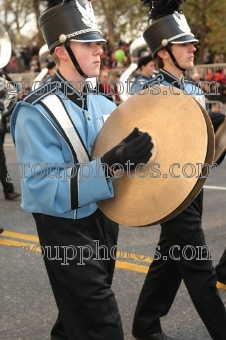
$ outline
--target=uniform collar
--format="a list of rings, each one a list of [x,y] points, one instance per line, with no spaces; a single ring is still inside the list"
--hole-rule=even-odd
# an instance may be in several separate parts
[[[154,77],[150,76],[152,77],[148,77],[142,74],[141,74],[136,78],[143,78],[143,79],[148,81],[152,79]]]
[[[163,75],[165,81],[166,81],[170,84],[171,84],[175,87],[179,89],[185,88],[184,78],[183,76],[181,80],[180,80],[172,75],[172,74],[163,69],[160,69],[159,72],[159,74]]]
[[[72,85],[72,81],[70,82],[65,79],[61,74],[59,70],[57,70],[53,77],[52,76],[51,82],[60,82],[61,84],[60,90],[64,95],[66,97],[69,99],[81,108],[86,109],[87,107],[87,94],[90,92],[88,87],[89,85],[84,82],[84,86],[82,83],[78,82],[76,85],[78,86],[83,85],[83,87],[81,93],[76,90]]]

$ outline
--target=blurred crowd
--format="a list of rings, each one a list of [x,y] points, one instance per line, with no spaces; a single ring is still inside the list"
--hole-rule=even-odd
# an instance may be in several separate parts
[[[224,105],[226,102],[226,67],[220,65],[226,63],[226,56],[222,53],[211,53],[207,48],[203,55],[203,65],[205,65],[204,69],[198,68],[188,75],[186,75],[188,79],[197,84],[201,82],[201,87],[205,94],[207,102],[210,102],[209,109],[211,109],[212,105],[211,103],[218,101]],[[101,57],[101,71],[99,82],[106,82],[107,85],[100,85],[99,91],[107,95],[111,93],[110,97],[116,104],[120,104],[120,98],[117,92],[117,84],[123,71],[128,68],[131,62],[130,47],[131,42],[128,43],[120,40],[119,42],[112,47],[107,36],[105,36],[107,43],[102,46],[104,51]],[[13,49],[12,57],[4,70],[7,74],[22,73],[30,72],[31,73],[38,74],[41,70],[40,58],[39,53],[40,49],[35,41],[34,41],[31,46],[16,45]],[[134,80],[141,74],[139,68],[131,74],[130,78]],[[212,65],[219,65],[216,72],[216,68]],[[211,64],[209,67],[204,64]],[[205,85],[205,81],[210,83]]]
[[[207,107],[207,110],[215,112],[215,105],[217,103],[218,111],[226,113],[226,67],[217,69],[219,70],[214,70],[214,68],[208,67],[205,73],[204,73],[202,68],[196,70],[189,78],[189,80],[198,85],[202,90],[205,95]]]
[[[39,72],[41,67],[39,57],[39,48],[37,43],[33,42],[31,46],[20,45],[16,45],[13,49],[12,55],[8,64],[4,70],[8,73],[19,73],[31,71],[36,73]],[[110,46],[109,40],[107,40],[107,43],[103,46],[104,52],[101,57],[101,67],[108,70],[118,68],[125,68],[129,66],[130,62],[130,55],[129,51],[130,43],[120,41],[113,47]]]
[[[5,68],[6,73],[19,73],[31,71],[32,72],[40,72],[39,50],[38,44],[34,41],[31,46],[20,45],[16,45],[13,49],[11,58],[10,58],[9,62]]]
[[[37,42],[34,41],[31,46],[21,45],[17,45],[13,47],[12,56],[6,68],[6,73],[17,73],[30,71],[33,72],[40,72],[41,65],[39,59],[39,49]],[[109,40],[107,35],[105,36],[107,43],[103,47],[104,51],[101,57],[101,68],[108,70],[115,69],[126,68],[130,65],[131,61],[130,48],[132,41],[126,42],[121,40],[112,47]],[[222,53],[212,53],[206,48],[203,54],[203,64],[220,64],[226,62],[226,56]],[[224,76],[225,78],[226,74],[225,72]]]

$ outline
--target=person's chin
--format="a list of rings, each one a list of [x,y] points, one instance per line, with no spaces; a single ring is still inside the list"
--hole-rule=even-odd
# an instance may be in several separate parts
[[[90,72],[90,73],[89,77],[98,77],[100,72],[100,71],[99,67],[98,69],[93,70],[93,72]]]
[[[98,74],[94,73],[87,76],[90,78],[92,78],[95,77],[93,78],[99,77],[99,72]]]
[[[188,67],[186,68],[193,68],[194,66],[194,60],[190,60],[189,64],[188,62]]]

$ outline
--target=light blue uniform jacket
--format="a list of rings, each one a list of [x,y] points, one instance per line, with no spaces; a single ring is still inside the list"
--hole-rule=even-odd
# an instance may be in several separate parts
[[[154,78],[148,78],[144,76],[141,74],[135,78],[132,82],[130,92],[131,96],[132,95],[140,91],[145,83],[152,80]]]
[[[16,147],[16,151],[20,170],[21,179],[22,201],[21,205],[24,210],[34,213],[41,213],[49,215],[72,219],[78,219],[91,215],[97,208],[97,201],[113,197],[114,193],[111,179],[105,178],[104,171],[99,158],[91,161],[87,165],[81,164],[78,172],[75,166],[76,162],[73,158],[72,152],[68,144],[56,126],[56,124],[51,116],[48,112],[40,103],[32,104],[23,101],[18,103],[13,113],[11,121],[11,129],[12,137]],[[87,110],[81,108],[69,99],[64,99],[63,102],[73,122],[76,127],[87,150],[91,156],[92,148],[94,142],[103,122],[103,115],[110,115],[116,108],[115,104],[102,96],[91,93],[87,95]],[[76,175],[71,173],[76,169]],[[65,97],[61,92],[60,96]]]

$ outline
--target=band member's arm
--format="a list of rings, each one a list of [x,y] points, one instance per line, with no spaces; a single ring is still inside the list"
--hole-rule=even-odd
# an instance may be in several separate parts
[[[225,119],[225,115],[221,113],[210,112],[209,115],[210,118],[214,129],[214,132],[216,132],[218,128],[223,122]]]
[[[18,105],[13,117],[17,123],[11,123],[12,133],[15,139],[18,160],[20,164],[21,175],[23,184],[39,205],[43,206],[44,211],[62,213],[75,209],[79,207],[83,207],[97,201],[112,197],[114,193],[111,179],[106,179],[100,159],[94,160],[86,164],[73,164],[71,151],[59,133],[48,120],[42,114],[36,107],[21,102],[19,111],[20,119],[16,120],[16,116]],[[41,126],[42,133],[40,134],[39,126]],[[51,192],[51,195],[47,194]]]
[[[216,132],[219,127],[223,122],[225,119],[225,115],[221,113],[210,112],[209,114],[213,127],[215,134]],[[226,152],[224,152],[216,162],[218,166],[222,163],[226,155]]]

